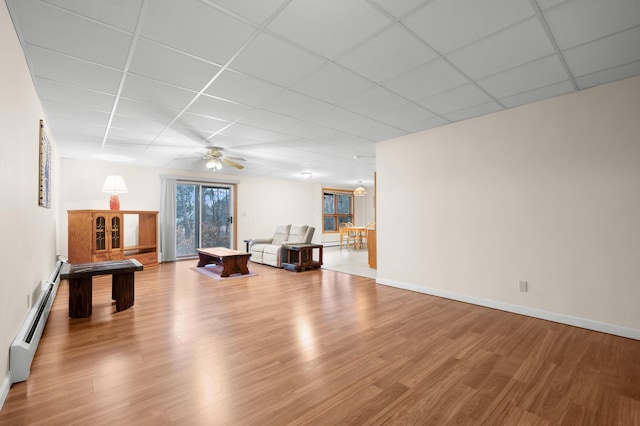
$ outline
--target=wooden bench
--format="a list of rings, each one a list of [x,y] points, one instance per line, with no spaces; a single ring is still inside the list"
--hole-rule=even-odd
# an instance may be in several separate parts
[[[197,249],[199,257],[198,267],[203,267],[208,264],[213,264],[222,265],[221,277],[229,277],[232,273],[249,274],[249,270],[247,264],[248,260],[251,255],[250,253],[234,250],[222,247],[209,248]]]
[[[61,270],[60,279],[69,279],[69,317],[74,318],[90,317],[92,313],[92,277],[98,275],[112,275],[112,298],[116,304],[116,311],[122,311],[134,305],[134,272],[143,270],[143,265],[135,259],[73,264],[64,264]]]

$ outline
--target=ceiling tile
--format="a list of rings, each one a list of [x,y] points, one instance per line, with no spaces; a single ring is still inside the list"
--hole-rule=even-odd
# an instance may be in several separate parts
[[[108,122],[110,114],[106,112],[88,109],[72,105],[49,101],[42,101],[43,106],[47,112],[47,117],[53,120],[54,117],[66,120],[74,120],[78,122],[82,122],[86,125],[97,126],[101,127],[105,126]]]
[[[106,121],[101,123],[78,121],[72,116],[66,115],[52,115],[46,117],[45,126],[53,131],[56,139],[60,138],[60,142],[66,141],[72,139],[77,140],[98,138],[101,143],[106,129]]]
[[[436,54],[431,49],[409,34],[399,26],[396,25],[374,37],[336,61],[342,65],[376,82],[380,82],[397,76],[435,58]]]
[[[310,2],[305,0],[293,0],[271,23],[267,28],[327,58],[333,58],[343,52],[352,48],[391,23],[390,19],[362,0],[353,0],[346,2],[342,0],[327,0]]]
[[[195,92],[184,89],[154,80],[133,74],[128,74],[126,78],[122,92],[122,97],[128,98],[169,108],[173,108],[181,110],[196,96]]]
[[[344,132],[367,139],[378,141],[389,139],[406,134],[406,132],[402,130],[374,120],[366,117],[357,116],[357,117],[350,121],[339,126],[335,126],[335,128]]]
[[[446,119],[453,121],[459,121],[468,119],[483,115],[493,113],[505,109],[493,100],[489,102],[452,112],[444,115]]]
[[[111,138],[124,139],[136,141],[139,143],[147,144],[152,143],[165,127],[163,123],[154,122],[154,121],[136,119],[127,117],[115,115],[107,137]]]
[[[434,114],[419,106],[413,103],[405,103],[405,104],[397,108],[375,116],[373,118],[395,127],[403,128],[407,125],[434,117]]]
[[[636,61],[631,63],[590,74],[576,78],[576,82],[579,88],[582,89],[596,86],[602,84],[624,79],[638,75],[640,75],[640,61]]]
[[[31,45],[27,45],[27,52],[29,61],[33,68],[36,76],[84,88],[115,95],[119,86],[122,72],[109,67],[96,64],[41,48]]]
[[[388,111],[406,103],[406,99],[403,98],[383,87],[379,86],[374,86],[340,105],[344,108],[369,117]]]
[[[142,6],[143,0],[109,0],[108,2],[98,1],[74,0],[45,0],[47,2],[69,10],[111,26],[133,33],[135,30]]]
[[[366,89],[372,86],[371,82],[333,63],[327,63],[326,65],[303,80],[292,86],[292,89],[305,95],[319,99],[332,104],[338,104],[362,92]]]
[[[224,129],[220,134],[223,135],[241,138],[249,140],[254,143],[256,143],[273,133],[271,130],[264,129],[243,124],[237,122]]]
[[[536,0],[541,10],[545,10],[563,3],[570,0]]]
[[[46,79],[37,78],[35,82],[41,100],[45,100],[74,105],[85,108],[108,112],[110,112],[113,106],[115,100],[115,96],[72,86]]]
[[[518,106],[565,94],[575,91],[572,85],[569,81],[562,82],[539,88],[526,92],[500,99],[500,102],[504,105],[509,108]]]
[[[206,95],[202,95],[189,107],[188,112],[199,114],[228,121],[234,121],[249,113],[253,108]]]
[[[232,56],[249,38],[254,31],[251,26],[231,17],[200,1],[194,0],[155,0],[149,3],[142,31],[143,36],[218,64],[225,64]]]
[[[436,0],[431,2],[425,7],[405,18],[402,22],[434,49],[441,54],[446,54],[506,28],[524,19],[533,16],[534,12],[528,0]]]
[[[330,117],[335,108],[324,102],[286,89],[263,104],[264,109],[279,113],[291,117],[302,119],[309,121],[318,121],[320,117]]]
[[[206,3],[216,4],[225,9],[259,25],[263,23],[268,18],[284,3],[287,1],[282,0],[262,0],[258,1],[252,0],[202,0]]]
[[[414,10],[427,1],[425,0],[405,0],[401,1],[393,0],[372,0],[372,2],[377,4],[385,10],[396,18],[400,18],[409,12]]]
[[[593,0],[589,1],[569,1],[544,13],[549,26],[561,49],[565,49],[585,43],[636,26],[640,25],[640,0]]]
[[[318,57],[266,34],[261,34],[235,59],[231,66],[233,69],[276,84],[287,87],[309,74],[324,62]]]
[[[569,67],[573,75],[578,77],[633,62],[640,60],[640,26],[567,50],[563,53]]]
[[[450,121],[442,117],[435,117],[424,120],[409,125],[404,125],[403,128],[408,132],[413,132],[413,133],[426,130],[448,124]]]
[[[111,28],[67,12],[43,2],[25,1],[17,2],[12,2],[13,8],[21,19],[21,29],[25,35],[24,42],[31,44],[119,69],[123,69],[127,56],[133,38],[130,34]]]
[[[197,114],[188,113],[184,113],[176,119],[173,126],[184,127],[199,131],[201,132],[212,133],[218,132],[230,124],[229,122]]]
[[[124,98],[120,98],[116,110],[117,115],[123,116],[131,118],[140,119],[157,122],[163,125],[167,125],[180,113],[179,109],[168,108],[156,105]]]
[[[302,137],[307,137],[311,138],[320,136],[329,132],[329,129],[293,118],[266,111],[255,110],[239,121],[239,123],[264,129],[273,130],[271,131]]]
[[[466,84],[443,93],[429,97],[418,102],[429,110],[442,115],[462,109],[471,106],[482,104],[491,101],[491,98],[473,84]]]
[[[215,75],[219,71],[220,67],[179,51],[162,46],[145,39],[139,39],[129,69],[130,73],[154,79],[170,84],[197,91],[201,90]]]
[[[207,140],[213,135],[210,133],[196,130],[184,127],[176,126],[172,126],[165,128],[162,133],[158,135],[154,142],[154,145],[161,145],[179,147],[203,148],[207,145]]]
[[[278,93],[283,91],[283,88],[268,82],[230,70],[225,70],[204,93],[233,102],[240,103],[249,106],[260,106],[264,101]]]
[[[556,55],[552,55],[486,78],[478,81],[479,85],[496,98],[502,98],[549,85],[566,80],[569,78],[564,68]]]
[[[447,56],[448,60],[462,72],[474,79],[479,79],[523,64],[554,53],[554,50],[538,20],[533,18],[470,45]]]
[[[444,59],[438,58],[411,71],[396,78],[383,82],[382,85],[414,101],[442,92],[469,82],[469,80],[450,65]]]

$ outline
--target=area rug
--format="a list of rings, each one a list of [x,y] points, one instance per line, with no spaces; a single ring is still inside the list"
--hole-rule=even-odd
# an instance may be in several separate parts
[[[191,267],[190,269],[194,270],[194,271],[212,278],[218,280],[225,280],[237,278],[244,278],[259,275],[251,270],[248,274],[241,275],[240,273],[232,274],[228,277],[221,277],[220,275],[222,271],[222,265],[209,264],[203,267]]]

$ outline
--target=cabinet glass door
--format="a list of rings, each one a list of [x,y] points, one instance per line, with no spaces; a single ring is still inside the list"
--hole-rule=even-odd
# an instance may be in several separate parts
[[[111,249],[119,249],[121,246],[121,218],[118,216],[112,216],[111,219]]]
[[[95,235],[95,251],[101,251],[106,250],[106,218],[103,216],[97,216],[94,223],[95,227],[94,231]]]

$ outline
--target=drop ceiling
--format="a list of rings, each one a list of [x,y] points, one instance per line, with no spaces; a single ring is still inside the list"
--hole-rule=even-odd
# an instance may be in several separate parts
[[[223,146],[226,155],[245,158],[243,171],[227,167],[217,173],[301,180],[301,172],[312,172],[312,179],[326,184],[352,185],[360,181],[372,183],[376,142],[545,99],[640,74],[640,1],[636,0],[191,0],[5,0],[45,112],[46,125],[56,139],[61,157],[82,160],[124,161],[141,166],[207,171],[202,157],[208,146]]]

